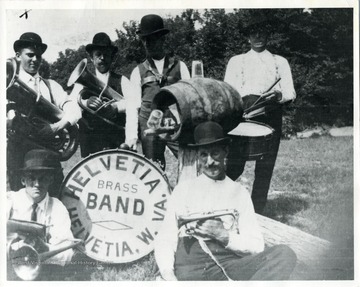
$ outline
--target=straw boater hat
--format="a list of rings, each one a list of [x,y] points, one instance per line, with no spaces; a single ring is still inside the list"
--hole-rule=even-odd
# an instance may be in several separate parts
[[[160,36],[169,33],[168,29],[164,28],[164,24],[163,19],[159,16],[154,14],[151,14],[144,16],[141,20],[139,29],[135,32],[141,37],[145,37],[156,34]]]
[[[91,44],[86,45],[85,49],[89,54],[95,49],[111,48],[114,54],[118,51],[118,47],[112,45],[110,38],[106,33],[102,32],[100,32],[95,35]]]
[[[36,49],[40,49],[42,55],[46,51],[47,47],[48,46],[44,43],[43,43],[41,38],[38,34],[31,32],[26,32],[21,35],[19,39],[14,42],[13,47],[15,52],[17,52],[22,48],[30,47],[34,47]]]
[[[195,144],[188,144],[188,146],[197,147],[209,145],[217,143],[221,143],[228,144],[232,141],[229,137],[224,137],[224,134],[223,129],[218,123],[211,121],[207,121],[196,126],[195,130],[194,131],[194,140]]]
[[[51,171],[61,169],[61,165],[60,163],[59,156],[55,153],[49,150],[41,149],[35,149],[28,152],[27,152],[24,158],[24,165],[22,169],[19,169],[24,172],[27,171],[43,170],[47,170]]]

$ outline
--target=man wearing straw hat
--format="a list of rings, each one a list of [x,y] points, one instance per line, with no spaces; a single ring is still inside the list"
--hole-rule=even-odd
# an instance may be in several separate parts
[[[152,14],[142,17],[139,30],[137,32],[146,51],[146,60],[135,68],[132,72],[130,79],[138,89],[137,96],[140,109],[139,118],[140,137],[142,145],[143,152],[146,157],[155,161],[159,161],[164,170],[165,168],[165,159],[164,155],[166,142],[161,140],[158,136],[154,135],[148,136],[144,136],[144,130],[148,129],[147,122],[150,117],[152,100],[161,87],[173,84],[182,79],[189,79],[190,75],[186,66],[183,62],[176,59],[165,54],[164,45],[165,39],[165,35],[169,33],[168,29],[164,27],[163,19],[157,15]],[[168,142],[167,145],[176,156],[179,147],[174,143]]]
[[[222,127],[217,123],[209,121],[200,124],[195,128],[194,135],[195,144],[190,145],[197,148],[197,158],[202,174],[194,179],[180,182],[175,188],[171,197],[163,225],[155,242],[155,257],[161,276],[165,280],[283,280],[288,279],[296,263],[296,255],[289,247],[282,245],[272,247],[264,251],[264,240],[257,222],[250,196],[246,189],[226,176],[225,171],[230,139],[224,136]]]
[[[7,219],[12,219],[36,222],[46,226],[46,235],[47,241],[42,241],[40,238],[36,243],[41,252],[50,251],[65,245],[74,240],[71,230],[71,223],[68,212],[64,205],[56,198],[49,196],[49,191],[51,184],[54,179],[54,173],[61,169],[59,158],[54,152],[47,150],[35,149],[30,151],[25,155],[23,168],[20,170],[22,183],[25,187],[16,192],[11,191],[7,192]],[[70,262],[74,253],[72,249],[67,249],[51,258],[48,264],[63,265]]]
[[[273,92],[278,100],[280,104],[273,104],[263,108],[259,115],[252,118],[255,121],[267,124],[275,130],[272,141],[271,149],[268,154],[256,161],[255,174],[255,178],[252,191],[252,198],[256,212],[262,214],[267,200],[267,196],[279,147],[282,130],[282,111],[281,104],[295,99],[296,96],[289,64],[285,58],[271,53],[266,49],[269,35],[273,25],[268,16],[271,11],[260,11],[252,16],[245,30],[251,47],[251,50],[245,54],[235,56],[230,59],[226,69],[224,81],[230,84],[237,89],[243,100],[245,109],[257,101],[260,95],[269,92]],[[244,168],[245,161],[239,159],[238,149],[231,147],[229,157],[227,175],[235,181],[242,173]],[[237,145],[236,140],[233,145]]]
[[[86,122],[79,121],[80,131],[80,142],[81,156],[85,157],[92,153],[111,148],[119,148],[125,141],[130,148],[136,150],[137,138],[137,108],[134,102],[131,98],[134,94],[134,90],[128,78],[123,75],[118,74],[110,70],[112,64],[118,51],[118,47],[112,44],[109,36],[105,32],[100,32],[94,35],[92,43],[88,44],[85,48],[88,53],[95,68],[95,76],[106,85],[112,88],[119,94],[124,97],[124,100],[114,102],[101,110],[101,116],[124,128],[124,131],[118,128],[93,115],[87,113],[83,113],[83,117]],[[83,105],[89,109],[95,111],[102,107],[104,103],[99,96],[92,95],[87,99],[81,99]],[[79,94],[84,87],[76,82],[69,98],[77,99]]]

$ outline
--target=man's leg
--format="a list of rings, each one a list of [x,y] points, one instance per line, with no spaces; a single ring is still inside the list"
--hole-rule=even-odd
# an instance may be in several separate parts
[[[164,154],[166,145],[166,142],[164,141],[159,140],[158,136],[145,136],[144,133],[145,130],[148,129],[147,124],[147,119],[143,118],[144,117],[139,117],[140,133],[140,138],[141,140],[143,153],[145,157],[161,164],[163,170],[165,170],[165,158]]]
[[[259,254],[246,256],[242,258],[237,258],[220,260],[221,265],[223,266],[229,276],[233,280],[288,280],[296,264],[296,255],[292,249],[285,245],[278,245],[267,249]]]
[[[239,176],[243,173],[246,161],[242,156],[243,149],[242,148],[242,143],[239,137],[233,136],[231,136],[232,141],[230,145],[229,146],[229,153],[227,157],[226,171],[226,175],[234,181],[236,181]]]
[[[269,189],[276,160],[278,152],[280,141],[280,135],[274,135],[273,145],[269,154],[265,155],[263,158],[256,161],[255,170],[255,177],[253,185],[252,194],[251,195],[255,210],[255,213],[262,214],[266,204]]]

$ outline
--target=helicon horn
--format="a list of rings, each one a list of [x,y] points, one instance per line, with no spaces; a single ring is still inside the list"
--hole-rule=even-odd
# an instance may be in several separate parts
[[[8,102],[7,107],[8,111],[13,110],[15,114],[11,125],[7,130],[7,137],[18,137],[37,148],[44,148],[49,149],[59,154],[62,161],[69,159],[76,151],[78,144],[78,129],[76,125],[63,129],[50,138],[48,137],[44,138],[39,135],[39,131],[45,124],[54,123],[60,120],[64,116],[64,112],[35,91],[23,82],[18,76],[19,64],[13,57],[6,61],[7,82],[6,93]]]

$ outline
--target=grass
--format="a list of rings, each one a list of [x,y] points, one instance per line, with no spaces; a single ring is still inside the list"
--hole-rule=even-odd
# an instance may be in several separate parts
[[[349,137],[335,138],[325,136],[312,139],[301,139],[285,140],[281,142],[279,153],[274,172],[267,205],[265,211],[265,215],[306,232],[325,239],[333,243],[337,248],[333,251],[343,258],[339,272],[335,272],[324,278],[329,280],[336,279],[348,280],[353,278],[354,265],[353,260],[354,251],[353,232],[354,219],[353,198],[353,139]],[[156,265],[153,255],[151,254],[137,261],[128,264],[108,265],[90,260],[88,265],[82,265],[75,275],[65,278],[65,280],[109,280],[116,281],[121,280],[140,281],[155,280]],[[175,159],[171,154],[167,153],[167,166],[166,173],[172,186],[176,183],[177,167]],[[238,180],[251,189],[253,178],[254,162],[248,162],[243,174]],[[78,152],[69,161],[64,164],[64,170],[65,174],[81,159]],[[305,280],[310,278],[296,278]]]

